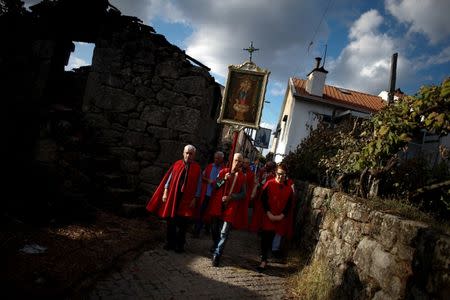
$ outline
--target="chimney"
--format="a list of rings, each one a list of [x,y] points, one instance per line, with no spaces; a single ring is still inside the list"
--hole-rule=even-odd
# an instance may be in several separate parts
[[[329,72],[325,70],[323,66],[321,68],[320,65],[321,59],[320,57],[316,57],[316,66],[307,76],[306,86],[305,88],[308,93],[315,96],[322,97],[323,95],[323,91],[325,83],[326,75]]]
[[[316,62],[316,68],[317,70],[320,66],[321,57],[317,57],[315,58]]]

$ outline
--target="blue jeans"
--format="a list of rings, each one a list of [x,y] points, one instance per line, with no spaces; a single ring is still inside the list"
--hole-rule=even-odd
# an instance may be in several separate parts
[[[223,224],[220,233],[220,238],[216,248],[214,252],[214,255],[220,257],[222,254],[227,240],[232,227],[232,224],[228,222],[223,222]]]
[[[281,240],[282,237],[278,234],[275,234],[272,244],[272,251],[278,251],[280,250]]]

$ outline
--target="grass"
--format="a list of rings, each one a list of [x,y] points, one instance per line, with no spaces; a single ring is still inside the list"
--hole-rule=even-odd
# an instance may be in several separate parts
[[[314,260],[307,264],[307,258],[303,257],[301,253],[292,256],[296,256],[300,263],[300,270],[289,278],[289,282],[290,288],[295,299],[319,300],[326,299],[330,299],[333,288],[333,283],[332,272],[329,267],[327,262],[321,259]]]
[[[437,220],[431,215],[421,210],[416,206],[412,204],[405,200],[395,199],[386,199],[374,198],[363,201],[361,202],[366,205],[370,208],[374,210],[399,216],[408,219],[422,222],[428,224],[432,228],[441,232],[450,233],[450,221]]]

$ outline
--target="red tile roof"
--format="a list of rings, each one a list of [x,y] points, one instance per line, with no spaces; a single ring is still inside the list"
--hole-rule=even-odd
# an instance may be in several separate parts
[[[388,104],[380,97],[373,95],[368,94],[346,89],[335,87],[336,86],[325,85],[322,98],[324,102],[328,102],[334,105],[342,105],[347,107],[349,106],[355,109],[360,109],[366,111],[373,112],[377,112]],[[295,90],[295,94],[299,96],[308,96],[312,99],[317,98],[315,99],[321,98],[310,94],[305,90],[306,84],[306,80],[296,78],[292,78]]]

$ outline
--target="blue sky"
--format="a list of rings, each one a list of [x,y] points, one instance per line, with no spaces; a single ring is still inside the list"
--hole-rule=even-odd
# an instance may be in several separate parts
[[[408,94],[414,94],[422,84],[439,84],[445,77],[450,76],[450,4],[449,0],[304,0],[227,0],[110,0],[111,4],[121,10],[124,15],[138,16],[145,24],[153,26],[158,33],[164,34],[169,41],[212,69],[212,74],[219,83],[225,85],[228,65],[238,65],[248,59],[248,53],[241,49],[248,47],[251,40],[259,51],[253,54],[253,61],[258,65],[271,71],[266,97],[267,102],[263,110],[261,127],[273,128],[277,122],[289,77],[305,78],[315,65],[314,57],[323,55],[327,44],[327,54],[325,68],[329,71],[325,84],[375,94],[388,89],[392,53],[398,52],[397,86]],[[77,49],[71,58],[70,67],[91,63],[92,45],[78,44]],[[26,5],[40,1],[28,0]]]

